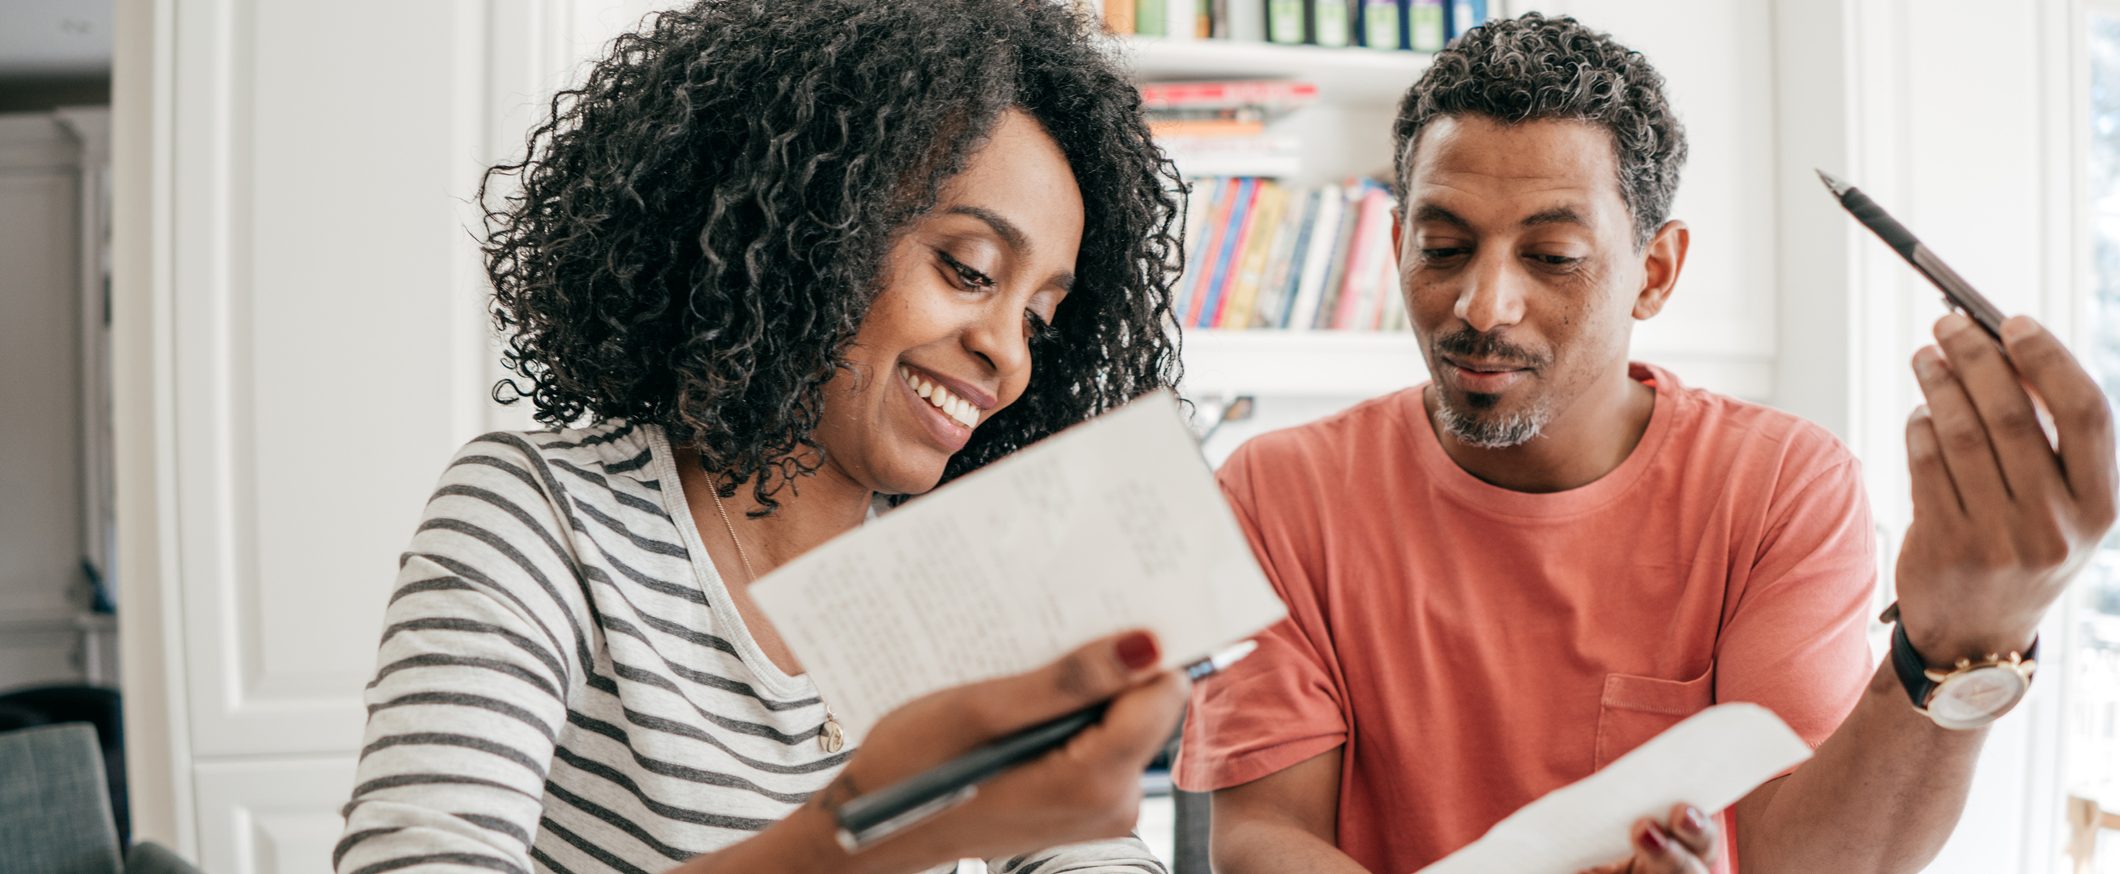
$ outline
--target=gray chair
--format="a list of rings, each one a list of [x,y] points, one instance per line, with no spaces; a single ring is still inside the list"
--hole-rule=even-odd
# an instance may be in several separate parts
[[[84,722],[22,729],[0,734],[0,874],[199,874],[198,870],[163,848],[144,843],[135,846],[130,858],[123,861],[112,815],[101,753],[94,728]]]

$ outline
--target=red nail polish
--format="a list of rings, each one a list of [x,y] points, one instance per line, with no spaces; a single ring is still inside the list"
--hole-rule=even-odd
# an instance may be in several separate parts
[[[1668,849],[1668,841],[1657,828],[1651,826],[1644,829],[1638,841],[1641,847],[1653,855],[1664,855]]]
[[[1120,638],[1116,645],[1117,654],[1124,665],[1133,670],[1140,670],[1155,664],[1159,658],[1158,646],[1153,636],[1146,632],[1137,631]]]

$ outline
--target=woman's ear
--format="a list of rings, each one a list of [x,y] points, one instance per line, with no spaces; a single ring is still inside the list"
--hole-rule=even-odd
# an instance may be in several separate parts
[[[1682,221],[1670,220],[1659,228],[1643,251],[1644,265],[1644,282],[1632,306],[1632,316],[1638,320],[1646,320],[1658,314],[1674,290],[1684,263],[1689,245],[1690,231]]]

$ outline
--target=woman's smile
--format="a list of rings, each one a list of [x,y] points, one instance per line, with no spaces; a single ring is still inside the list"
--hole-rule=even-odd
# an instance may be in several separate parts
[[[898,380],[914,410],[914,415],[923,425],[935,443],[947,452],[954,453],[965,446],[991,401],[972,399],[976,390],[930,372],[902,364],[898,369]]]

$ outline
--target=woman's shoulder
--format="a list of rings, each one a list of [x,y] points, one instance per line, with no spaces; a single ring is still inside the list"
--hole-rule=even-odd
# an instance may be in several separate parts
[[[657,442],[654,427],[617,419],[581,427],[520,431],[492,431],[473,438],[458,450],[450,464],[452,472],[460,471],[476,478],[503,477],[554,492],[565,490],[566,480],[589,481],[608,487],[614,477],[658,486]]]

